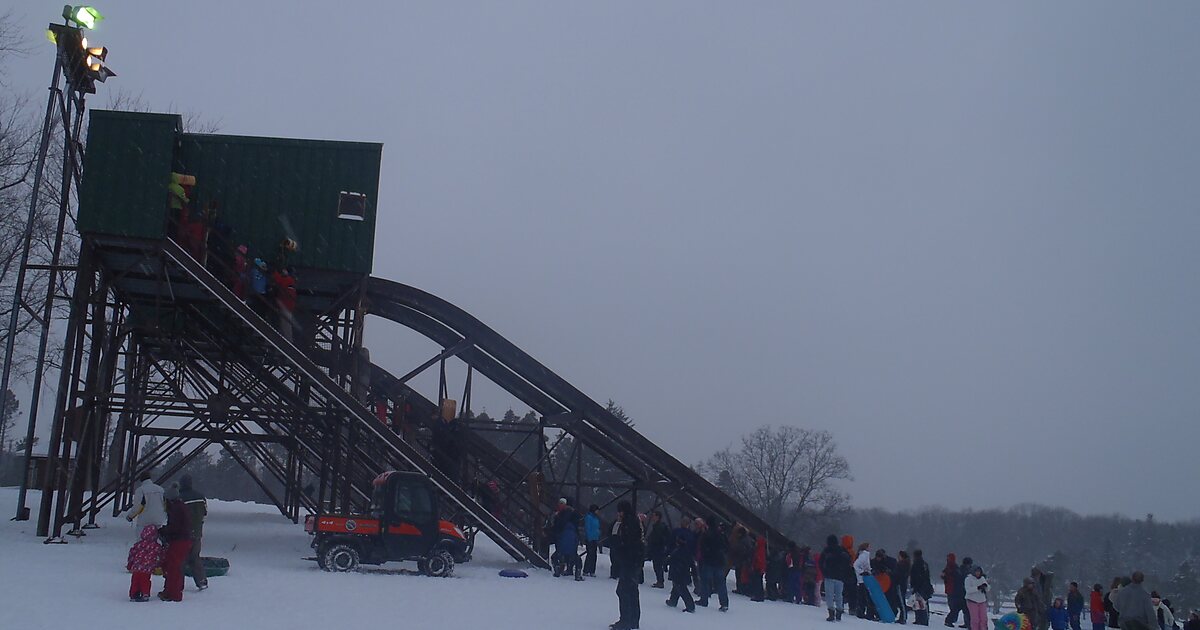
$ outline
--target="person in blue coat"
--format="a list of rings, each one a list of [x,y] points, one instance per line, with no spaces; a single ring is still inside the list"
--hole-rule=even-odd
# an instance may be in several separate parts
[[[1060,596],[1054,599],[1053,605],[1049,608],[1047,613],[1050,626],[1053,630],[1068,630],[1070,618],[1069,612]]]
[[[591,504],[584,518],[585,546],[586,554],[582,571],[583,576],[595,577],[598,547],[601,538],[602,524],[599,514],[599,505]]]
[[[557,554],[564,567],[562,575],[574,575],[576,581],[583,581],[578,550],[578,539],[579,515],[564,499],[560,499],[561,508],[556,515],[554,528]]]

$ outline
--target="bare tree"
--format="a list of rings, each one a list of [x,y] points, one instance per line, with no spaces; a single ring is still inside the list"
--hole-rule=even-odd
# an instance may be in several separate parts
[[[785,426],[774,429],[764,426],[742,437],[740,449],[726,448],[699,465],[699,470],[723,489],[774,526],[789,532],[805,532],[838,516],[847,508],[849,496],[836,487],[836,481],[851,479],[849,464],[838,452],[835,440],[829,432]]]

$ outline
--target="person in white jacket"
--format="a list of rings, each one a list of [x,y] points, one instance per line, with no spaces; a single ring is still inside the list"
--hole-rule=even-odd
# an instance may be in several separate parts
[[[865,542],[858,545],[859,553],[853,564],[854,569],[857,581],[857,594],[855,602],[856,609],[855,614],[860,618],[865,618],[869,610],[873,608],[869,603],[870,596],[864,584],[864,576],[871,574],[871,566],[870,543]]]
[[[161,526],[166,523],[166,517],[164,497],[164,489],[153,481],[151,473],[147,471],[138,476],[140,483],[135,491],[131,508],[125,514],[126,520],[132,522],[136,519],[135,532],[140,533],[146,525]]]
[[[987,609],[989,583],[980,566],[976,565],[973,569],[971,574],[966,577],[964,583],[964,593],[970,617],[971,630],[987,630],[989,625]]]

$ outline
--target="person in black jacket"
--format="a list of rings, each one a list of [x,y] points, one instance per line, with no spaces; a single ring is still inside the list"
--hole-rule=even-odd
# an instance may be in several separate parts
[[[912,568],[912,563],[909,554],[902,550],[898,552],[899,559],[896,563],[893,579],[898,598],[900,603],[900,614],[898,619],[899,623],[907,623],[907,602],[909,587],[909,578]]]
[[[637,515],[628,501],[621,501],[617,508],[617,519],[613,529],[613,543],[612,557],[618,564],[618,582],[616,590],[619,603],[620,618],[610,626],[610,630],[636,630],[640,623],[640,603],[638,587],[638,580],[644,556],[644,546],[642,542],[642,529]]]
[[[673,550],[670,555],[668,576],[672,585],[671,595],[665,604],[674,608],[682,597],[685,606],[684,612],[695,613],[695,603],[689,590],[693,561],[693,557],[687,535],[677,534]]]
[[[670,532],[663,520],[662,512],[656,510],[651,515],[649,529],[646,542],[648,558],[652,564],[656,579],[651,588],[664,588],[664,578],[667,562],[667,556],[669,552]]]
[[[914,624],[929,626],[929,613],[926,604],[934,592],[929,565],[924,559],[922,550],[918,549],[913,552],[912,566],[909,576],[909,581],[912,591],[922,605],[914,604]]]
[[[726,582],[727,569],[726,564],[729,547],[728,536],[715,515],[711,515],[707,522],[707,529],[701,536],[699,543],[700,549],[700,576],[702,584],[699,606],[708,606],[710,595],[717,594],[721,612],[728,611],[729,600]]]
[[[820,556],[820,567],[824,578],[825,594],[828,611],[827,621],[841,620],[843,612],[843,593],[846,581],[856,581],[850,556],[844,547],[840,544],[836,535],[831,534],[827,538],[827,544]]]

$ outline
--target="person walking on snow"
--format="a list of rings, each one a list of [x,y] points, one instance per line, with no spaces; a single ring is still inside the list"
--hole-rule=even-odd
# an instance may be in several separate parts
[[[618,504],[617,518],[612,531],[614,544],[612,554],[615,560],[619,560],[618,583],[616,588],[619,604],[620,618],[610,626],[610,630],[635,630],[639,628],[640,620],[640,599],[637,580],[642,572],[644,549],[641,524],[630,502],[623,501]]]
[[[205,497],[193,488],[193,480],[190,474],[185,474],[180,478],[179,485],[180,498],[188,509],[191,528],[191,535],[192,545],[186,563],[190,567],[195,585],[199,591],[208,588],[207,576],[201,558],[201,552],[203,533],[203,526],[207,513],[207,505]]]
[[[982,567],[974,565],[972,573],[964,581],[964,596],[969,613],[969,617],[971,625],[971,630],[988,630],[988,615],[987,611],[989,582],[984,574]]]
[[[685,535],[677,531],[673,548],[668,561],[668,577],[672,586],[671,593],[665,603],[673,609],[681,598],[684,604],[684,612],[695,613],[695,603],[689,590],[691,582],[691,569],[693,561],[693,553]]]
[[[671,541],[669,528],[663,521],[662,512],[656,510],[651,515],[649,529],[647,536],[647,554],[652,566],[656,580],[650,587],[655,588],[664,588],[664,582],[667,565],[667,557],[670,551],[669,546]]]
[[[728,539],[715,515],[711,515],[707,522],[702,522],[705,526],[699,542],[701,593],[698,605],[707,607],[711,596],[715,594],[718,598],[721,612],[728,611],[729,599],[726,576],[728,571],[726,562],[729,551]]]
[[[159,528],[159,535],[167,545],[162,565],[165,582],[164,590],[158,594],[160,600],[178,602],[183,600],[183,577],[182,566],[190,551],[192,545],[191,536],[191,524],[187,506],[180,500],[178,486],[173,485],[166,494],[167,524]]]
[[[134,493],[131,508],[126,512],[125,517],[127,521],[134,522],[140,540],[140,533],[145,526],[150,525],[157,527],[166,523],[167,517],[164,502],[164,489],[153,481],[151,471],[146,471],[137,476],[140,483]]]
[[[140,531],[139,540],[130,548],[127,559],[127,569],[131,574],[131,580],[129,592],[130,601],[137,602],[148,602],[151,589],[151,573],[160,566],[163,553],[162,547],[158,540],[158,528],[153,525],[146,525]]]

